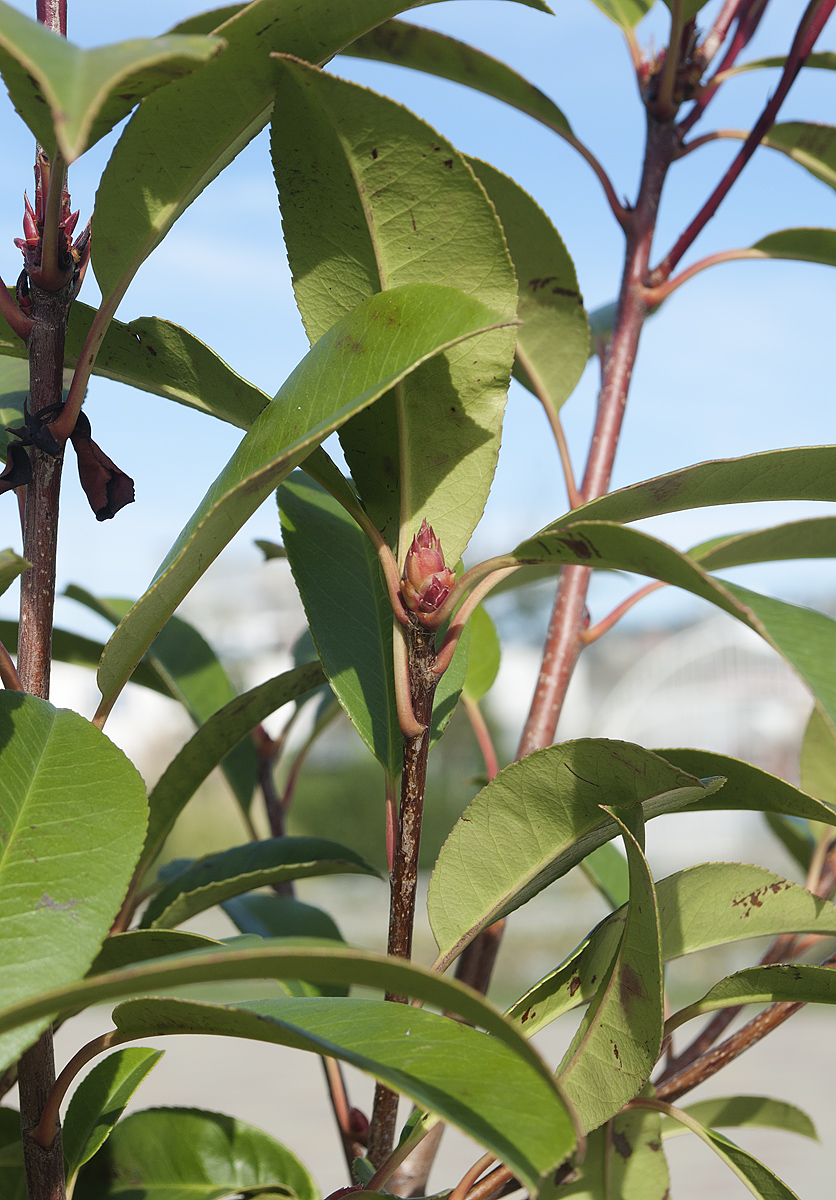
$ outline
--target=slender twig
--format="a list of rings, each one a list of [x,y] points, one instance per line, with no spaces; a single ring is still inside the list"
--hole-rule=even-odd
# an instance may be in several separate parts
[[[734,65],[739,55],[754,35],[764,14],[768,0],[738,0],[736,13],[737,27],[715,75],[705,84],[692,109],[679,124],[680,136],[684,136],[702,117],[706,108],[716,94],[719,86],[726,74]],[[727,2],[714,27],[722,36],[717,43],[713,29],[697,52],[697,61],[704,71],[724,40],[729,28],[728,23],[722,28],[721,19],[730,6]]]
[[[748,135],[748,131],[743,129],[735,129],[729,128],[712,131],[681,145],[679,149],[677,157],[682,158],[698,148],[716,141],[730,139],[744,141]]]
[[[514,1172],[506,1166],[498,1166],[491,1171],[476,1183],[467,1194],[466,1200],[491,1200],[500,1193],[507,1183],[514,1179]]]
[[[714,253],[692,264],[678,275],[666,282],[645,290],[645,297],[649,306],[656,306],[666,299],[684,283],[706,269],[727,262],[751,259],[769,259],[770,255],[762,251],[751,248],[741,248]]]
[[[2,682],[4,689],[20,692],[24,690],[22,685],[14,663],[5,645],[0,642],[0,682]]]
[[[555,439],[565,479],[569,508],[573,509],[579,506],[582,502],[575,480],[567,443],[558,411],[541,381],[535,367],[518,343],[516,349],[516,356],[527,375],[535,395],[543,407]]]
[[[350,1179],[353,1181],[352,1171],[354,1159],[362,1156],[364,1147],[356,1138],[352,1125],[352,1115],[340,1063],[332,1057],[324,1056],[320,1059],[324,1069],[331,1106],[336,1120]]]
[[[704,69],[708,66],[722,45],[726,38],[733,22],[738,16],[741,10],[747,6],[750,0],[724,0],[722,7],[705,37],[698,51],[699,60]]]
[[[807,57],[812,50],[822,28],[836,6],[836,0],[811,0],[801,20],[776,91],[767,103],[740,150],[711,195],[669,252],[650,274],[649,283],[654,286],[667,280],[671,272],[713,216],[772,125],[781,106]]]
[[[583,645],[588,645],[594,642],[615,625],[627,611],[647,595],[666,585],[664,581],[658,580],[644,586],[628,597],[609,614],[595,625],[586,630],[581,631],[580,638]]]
[[[116,290],[109,295],[95,313],[83,345],[63,409],[56,421],[51,424],[50,431],[58,442],[65,442],[73,432],[98,354],[110,324],[129,284],[131,279],[124,279]]]
[[[678,107],[674,94],[677,73],[680,65],[680,56],[683,26],[683,15],[682,0],[671,0],[671,25],[669,41],[660,79],[658,94],[653,107],[654,116],[661,121],[671,120],[676,114]]]
[[[463,1200],[480,1177],[496,1160],[496,1156],[491,1153],[487,1153],[472,1165],[449,1194],[448,1200]]]
[[[38,22],[54,32],[66,38],[67,28],[67,0],[37,0],[36,13]]]
[[[0,280],[0,314],[18,337],[26,344],[35,322],[24,314],[18,306],[1,277]]]
[[[499,767],[496,753],[491,736],[478,702],[470,698],[466,693],[462,693],[462,701],[485,763],[486,774],[489,781],[497,774]]]
[[[519,569],[522,564],[515,564],[500,570],[496,570],[476,585],[464,601],[451,621],[435,661],[433,672],[439,678],[449,667],[461,634],[476,607],[496,585]]]
[[[94,1058],[123,1041],[118,1030],[113,1029],[89,1042],[81,1048],[65,1066],[50,1092],[48,1100],[44,1107],[39,1123],[35,1129],[31,1130],[29,1136],[43,1148],[49,1147],[53,1142],[59,1130],[59,1114],[60,1106],[70,1086],[82,1068]]]

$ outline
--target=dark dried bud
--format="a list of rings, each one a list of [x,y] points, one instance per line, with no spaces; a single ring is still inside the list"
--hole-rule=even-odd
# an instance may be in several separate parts
[[[420,531],[414,539],[406,557],[403,576],[401,582],[401,594],[405,605],[421,621],[422,615],[436,612],[446,599],[455,582],[455,574],[446,566],[440,542],[424,518]]]
[[[19,442],[10,442],[7,448],[6,466],[0,477],[0,494],[13,490],[19,486],[28,485],[31,481],[31,464],[27,453],[23,445]]]
[[[24,446],[34,446],[54,457],[59,457],[63,450],[63,445],[57,441],[49,430],[49,425],[63,409],[63,402],[45,407],[37,413],[31,413],[26,405],[24,412],[25,425],[15,428],[7,427],[7,431],[19,439],[20,444]]]
[[[355,1107],[350,1107],[349,1112],[349,1125],[351,1136],[362,1145],[367,1147],[370,1130],[370,1125],[367,1116],[359,1109]]]
[[[77,457],[80,482],[97,520],[102,521],[111,518],[122,508],[135,500],[134,481],[117,467],[92,439],[90,423],[85,414],[80,412],[71,438]]]

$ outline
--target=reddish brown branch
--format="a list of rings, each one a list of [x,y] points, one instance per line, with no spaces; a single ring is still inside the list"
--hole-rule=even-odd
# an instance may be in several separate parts
[[[654,286],[667,280],[671,272],[713,216],[772,125],[784,100],[812,49],[824,25],[836,6],[836,0],[811,0],[799,25],[777,89],[766,105],[737,155],[712,194],[666,256],[651,273],[649,283]]]
[[[728,0],[698,52],[698,61],[704,71],[724,40],[732,21],[736,19],[737,27],[724,56],[712,80],[706,84],[691,110],[679,125],[680,135],[687,133],[701,118],[707,106],[716,94],[724,73],[733,67],[739,55],[754,35],[764,14],[768,0]],[[736,10],[729,16],[731,9]]]

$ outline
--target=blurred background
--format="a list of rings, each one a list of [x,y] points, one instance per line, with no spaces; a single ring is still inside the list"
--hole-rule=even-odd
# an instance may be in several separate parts
[[[743,262],[712,268],[677,291],[647,326],[639,354],[613,484],[620,486],[705,459],[834,440],[833,327],[836,276],[829,267],[787,262]],[[811,699],[791,671],[755,635],[691,596],[666,588],[652,595],[581,657],[558,735],[621,738],[648,746],[690,745],[738,756],[793,781]],[[124,321],[152,314],[180,323],[271,395],[309,348],[294,304],[265,132],[200,196],[138,275],[117,315]],[[86,405],[99,443],[136,480],[137,502],[103,525],[96,524],[69,466],[64,490],[58,590],[76,582],[99,595],[137,597],[240,438],[240,431],[166,401],[94,377]],[[588,0],[553,0],[551,17],[505,0],[459,0],[423,7],[406,18],[456,36],[507,62],[553,98],[610,173],[619,195],[633,197],[640,168],[644,119],[622,33]],[[590,312],[617,294],[623,242],[595,178],[571,148],[525,116],[475,92],[396,68],[338,57],[328,69],[406,103],[465,153],[488,160],[520,182],[548,213],[571,252]],[[317,1065],[289,1052],[266,1069],[261,1048],[194,1041],[171,1050],[135,1103],[199,1103],[229,1110],[275,1133],[308,1160],[325,1191],[344,1183],[335,1134],[326,1141],[308,1103],[276,1103],[301,1081],[311,1105],[324,1095]],[[247,688],[289,667],[305,619],[285,561],[264,562],[254,539],[280,540],[276,508],[268,501],[202,580],[181,610],[216,648],[237,686]],[[547,426],[536,400],[513,383],[495,489],[465,561],[503,552],[565,511],[568,503]],[[382,776],[344,717],[314,748],[297,790],[289,830],[342,840],[383,867]],[[783,156],[761,149],[683,264],[791,226],[834,226],[834,190]],[[831,1016],[824,1010],[797,1018],[708,1089],[714,1095],[741,1089],[789,1097],[818,1117],[825,1141],[832,1135],[836,1104],[824,1082],[833,1066]],[[606,909],[584,879],[571,876],[513,916],[500,959],[493,999],[504,1004],[558,963]],[[535,680],[555,584],[547,581],[496,597],[488,606],[503,639],[502,665],[483,707],[503,763],[512,760]],[[709,821],[682,815],[652,823],[647,848],[658,877],[707,858],[758,862],[798,879],[798,871],[755,815],[714,814]],[[457,712],[432,760],[422,862],[429,869],[452,824],[482,784],[484,768],[467,721]],[[174,702],[130,685],[107,727],[152,784],[191,732],[190,720]],[[196,0],[146,0],[140,5],[70,0],[69,36],[83,46],[160,33],[200,9]],[[16,278],[23,188],[32,193],[32,144],[4,94],[0,99],[4,168],[0,178],[0,272],[8,283]],[[706,509],[659,518],[641,525],[683,549],[709,537],[829,512],[830,506],[800,503]],[[721,140],[689,156],[673,169],[664,199],[653,259],[661,257],[723,173],[738,144]],[[358,879],[345,882],[303,881],[298,894],[337,915],[346,939],[377,949],[384,944],[385,885]],[[167,857],[192,856],[237,843],[247,834],[222,780],[213,776],[186,810],[170,840]],[[836,615],[836,568],[818,560],[739,568],[727,576],[747,586]],[[827,1150],[781,1135],[748,1134],[740,1141],[770,1162],[804,1197],[825,1194],[831,1178]],[[699,129],[749,128],[778,80],[776,70],[746,73],[725,86]],[[686,1137],[674,1144],[676,1197],[744,1196],[744,1187]],[[780,119],[833,121],[836,78],[831,71],[806,71],[793,87]],[[760,949],[748,945],[689,959],[672,974],[672,987],[696,996],[706,981],[755,959]],[[594,410],[599,368],[595,359],[562,413],[577,472],[581,472]],[[785,53],[805,5],[798,0],[774,0],[744,59]],[[71,168],[71,194],[85,221],[117,131]],[[53,700],[91,716],[98,694],[91,672],[57,664]],[[589,600],[594,623],[643,581],[600,572]],[[57,624],[104,640],[106,624],[67,598],[59,600]],[[664,44],[670,15],[660,2],[637,29],[642,46]],[[7,499],[1,543],[20,549],[16,510]],[[198,927],[226,937],[233,927],[217,913]],[[468,1166],[471,1150],[451,1140],[450,1160]],[[555,1031],[544,1052],[557,1058],[568,1028]],[[432,958],[431,936],[423,930],[416,953],[421,962]],[[16,594],[0,597],[0,617],[15,617]],[[817,47],[832,50],[836,23],[831,20]],[[91,271],[82,298],[93,305],[98,297]],[[715,0],[699,16],[704,28],[720,6]],[[11,0],[31,15],[34,0]]]

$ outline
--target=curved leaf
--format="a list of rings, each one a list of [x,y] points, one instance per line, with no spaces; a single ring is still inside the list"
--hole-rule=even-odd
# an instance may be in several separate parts
[[[707,1144],[743,1182],[752,1194],[760,1200],[798,1200],[797,1196],[776,1176],[754,1157],[714,1130],[705,1128],[686,1111],[666,1105],[664,1110]]]
[[[497,216],[478,181],[456,150],[430,127],[395,102],[294,60],[282,59],[272,134],[272,151],[295,294],[309,337],[314,340],[366,296],[405,284],[430,282],[458,287],[512,322],[516,313],[516,281]],[[451,563],[458,561],[482,513],[496,466],[507,387],[513,360],[514,330],[497,330],[433,361],[371,411],[352,421],[341,433],[341,442],[357,489],[370,516],[390,544],[399,546],[400,562],[425,517],[433,527]]]
[[[787,59],[783,56],[778,56],[754,60],[738,65],[723,73],[727,78],[747,71],[772,67],[784,69]],[[806,57],[803,64],[804,68],[836,70],[836,52],[813,52]]]
[[[4,847],[0,862],[0,966],[5,1004],[17,1003],[49,986],[69,984],[83,977],[107,934],[124,897],[143,838],[147,813],[143,780],[124,754],[91,724],[73,712],[57,709],[33,696],[3,690],[0,694],[0,829]],[[36,1021],[1,1039],[5,1061],[13,1061],[48,1022]]]
[[[323,336],[291,375],[269,407],[263,411],[209,491],[160,568],[150,588],[125,617],[108,644],[99,669],[99,684],[103,697],[102,709],[108,711],[133,669],[181,600],[246,520],[307,453],[350,416],[377,399],[425,360],[495,323],[496,318],[486,307],[454,289],[427,285],[412,285],[370,298]]]
[[[210,855],[191,863],[152,898],[142,917],[141,928],[170,928],[227,899],[259,887],[287,880],[332,874],[357,873],[378,876],[378,872],[351,849],[323,839],[304,837],[281,837],[252,842]]]
[[[836,500],[836,446],[814,446],[768,451],[737,458],[700,463],[623,488],[591,501],[546,528],[546,532],[568,521],[594,519],[626,523],[665,513],[726,504],[773,500]]]
[[[406,1005],[382,1001],[309,997],[258,1001],[230,1008],[179,1000],[133,1000],[121,1005],[112,1013],[120,1038],[129,1039],[173,1033],[200,1033],[242,1037],[289,1046],[340,1059],[364,1070],[459,1127],[502,1158],[531,1189],[537,1187],[542,1176],[566,1158],[576,1144],[572,1119],[551,1077],[517,1055],[505,1044],[456,1021]]]
[[[618,25],[625,29],[632,29],[652,7],[653,0],[593,0],[597,7]]]
[[[221,907],[242,934],[254,934],[265,938],[284,937],[301,937],[323,939],[344,942],[343,938],[336,924],[330,915],[322,909],[289,896],[253,892],[223,901]]]
[[[805,1112],[788,1102],[762,1096],[736,1095],[708,1099],[689,1105],[683,1111],[704,1126],[772,1128],[795,1133],[818,1141],[815,1125]],[[686,1133],[687,1129],[673,1118],[667,1117],[662,1119],[661,1136],[668,1138]]]
[[[467,669],[463,689],[464,694],[472,701],[477,702],[490,690],[495,681],[499,670],[501,658],[501,646],[495,626],[484,606],[478,604],[470,619],[470,643]]]
[[[136,1089],[163,1056],[164,1051],[139,1047],[118,1050],[96,1065],[76,1088],[63,1121],[63,1143],[67,1180],[69,1184],[84,1163],[90,1160],[106,1141]]]
[[[800,228],[779,231],[759,240],[751,247],[771,258],[798,260],[836,266],[836,230],[825,228]]]
[[[761,144],[785,154],[829,186],[836,187],[836,127],[823,124],[800,122],[787,122],[774,125],[763,139]]]
[[[146,870],[159,853],[178,816],[199,786],[241,740],[259,723],[286,703],[307,693],[320,685],[323,677],[321,666],[316,662],[287,671],[235,698],[208,718],[169,764],[149,795],[149,824],[144,849],[136,871]]]
[[[429,884],[428,909],[431,926],[439,948],[438,970],[447,965],[481,929],[515,909],[572,868],[592,850],[615,837],[619,826],[599,808],[603,803],[624,810],[641,803],[646,817],[678,810],[720,788],[722,779],[704,782],[639,747],[615,741],[585,739],[538,751],[504,769],[481,791],[456,824],[441,851]]]
[[[197,725],[201,725],[225,706],[238,700],[236,690],[211,646],[196,628],[179,616],[171,615],[149,648],[145,660],[166,684],[170,695],[181,702]],[[248,814],[257,778],[257,755],[252,742],[236,738],[220,764],[224,774],[244,814]],[[99,598],[71,583],[63,594],[90,608],[117,627],[132,606],[132,601],[121,598]]]
[[[789,816],[831,824],[836,816],[835,810],[783,780],[746,762],[713,752],[690,749],[675,748],[671,749],[658,749],[654,752],[684,771],[699,774],[723,774],[725,781],[722,798],[707,797],[701,806],[705,811],[727,809],[782,813]]]
[[[294,0],[255,0],[224,20],[229,10],[220,10],[221,24],[214,30],[228,45],[223,54],[203,68],[148,97],[126,127],[107,166],[98,191],[93,226],[93,267],[104,297],[125,289],[133,275],[199,193],[229,164],[269,120],[275,96],[276,69],[269,53],[279,51],[322,64],[346,45],[391,16],[415,5],[396,0],[352,0],[351,4],[334,5],[333,0],[310,0],[302,7]],[[542,10],[550,11],[541,0],[522,0]],[[144,183],[139,194],[134,183],[138,174]]]
[[[658,909],[652,876],[637,839],[608,807],[623,836],[629,865],[630,896],[617,949],[607,966],[584,1017],[556,1073],[577,1113],[584,1133],[600,1126],[643,1090],[658,1059],[664,1020],[663,983]]]
[[[664,962],[713,946],[761,936],[774,936],[786,933],[813,933],[836,936],[836,906],[763,868],[743,864],[709,863],[686,869],[655,884],[661,934],[661,952]],[[626,905],[600,923],[564,963],[542,979],[508,1010],[507,1018],[519,1023],[528,1038],[565,1012],[591,999],[618,945],[628,913]]]
[[[514,377],[539,398],[545,396],[553,409],[558,410],[574,390],[586,367],[590,344],[589,327],[573,263],[560,236],[540,207],[517,183],[488,164],[476,159],[467,159],[494,205],[502,225],[519,284],[518,316],[523,323],[518,332]]]
[[[398,995],[414,996],[447,1012],[457,1013],[469,1023],[483,1029],[508,1046],[551,1082],[551,1073],[522,1035],[479,994],[453,980],[448,980],[405,961],[347,947],[303,947],[249,940],[243,949],[221,947],[138,964],[26,998],[0,1010],[0,1034],[4,1034],[3,1050],[11,1032],[31,1021],[54,1013],[71,1012],[98,1003],[187,984],[236,979],[298,979],[316,983],[367,986]],[[3,1070],[15,1058],[0,1057]]]
[[[818,709],[814,708],[809,719],[803,740],[799,765],[801,786],[804,790],[832,807],[836,806],[836,736],[831,725],[822,715]],[[836,821],[836,812],[828,824]]]
[[[637,530],[601,521],[570,523],[561,528],[552,526],[516,548],[512,555],[500,562],[541,563],[547,561],[632,571],[651,576],[687,590],[711,602],[755,631],[785,658],[809,687],[824,711],[836,728],[836,680],[828,666],[836,657],[836,622],[822,614],[764,596],[708,575],[687,556]]]
[[[0,551],[0,594],[4,593],[11,585],[31,564],[10,548]]]
[[[439,32],[394,19],[382,23],[341,50],[340,54],[388,63],[422,71],[463,85],[491,96],[533,117],[559,134],[574,137],[570,124],[561,110],[541,91],[505,64],[467,44]]]
[[[301,472],[285,482],[277,492],[285,548],[321,662],[333,690],[361,737],[393,780],[402,772],[403,740],[396,709],[393,657],[393,618],[391,602],[383,584],[377,554],[367,536],[335,498]],[[436,742],[453,713],[467,665],[468,637],[464,638],[438,687],[434,703],[431,742]]]
[[[783,524],[755,531],[713,539],[689,550],[688,555],[700,563],[704,569],[715,570],[751,563],[792,559],[836,557],[836,517],[821,517]]]
[[[27,1200],[27,1189],[22,1150],[19,1112],[6,1106],[0,1108],[0,1184],[4,1200]]]
[[[66,162],[71,163],[114,127],[145,96],[216,57],[224,43],[218,38],[171,35],[154,39],[141,39],[85,50],[60,37],[7,4],[0,2],[0,69],[15,107],[50,157],[54,157],[56,144]]]
[[[289,1149],[260,1130],[225,1114],[182,1108],[156,1108],[134,1113],[119,1123],[105,1146],[81,1175],[79,1196],[96,1196],[98,1200],[129,1200],[130,1196],[147,1200],[219,1200],[232,1194],[251,1198],[269,1192],[299,1200],[319,1200],[319,1192],[308,1170]]]
[[[670,1200],[670,1180],[665,1155],[662,1149],[659,1114],[648,1110],[627,1110],[615,1116],[612,1121],[588,1134],[586,1156],[576,1169],[578,1179],[562,1186],[552,1195],[580,1200]]]
[[[119,970],[125,967],[155,959],[188,953],[194,950],[207,949],[223,945],[216,939],[183,931],[135,929],[106,938],[88,973],[88,977]]]
[[[665,1024],[666,1036],[693,1018],[718,1009],[754,1003],[767,1004],[779,1002],[836,1004],[836,971],[828,967],[792,963],[752,967],[728,976],[713,987],[699,1000],[673,1014]]]

